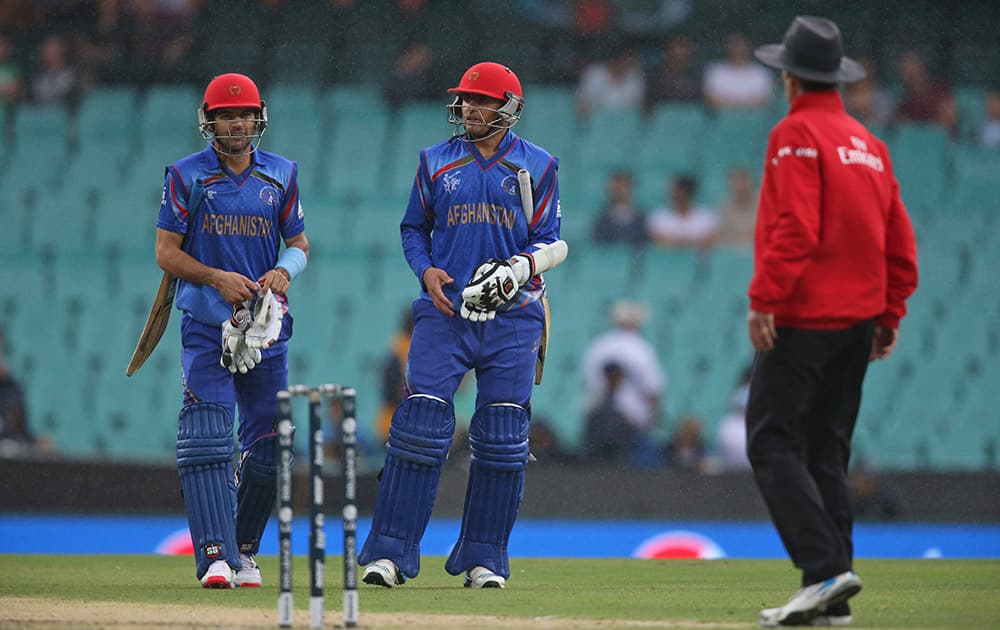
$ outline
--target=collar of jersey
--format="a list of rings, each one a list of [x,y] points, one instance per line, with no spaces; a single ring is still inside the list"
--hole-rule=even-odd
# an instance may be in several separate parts
[[[466,142],[469,151],[483,170],[487,170],[504,158],[514,145],[517,139],[517,137],[512,130],[508,129],[507,133],[499,145],[496,153],[488,160],[483,157],[474,143],[470,142]]]
[[[245,171],[241,174],[236,174],[223,164],[219,159],[217,154],[213,148],[210,146],[205,149],[210,152],[219,170],[223,173],[238,186],[242,186],[252,174],[257,166],[259,166],[258,156],[256,148],[251,154],[251,162]]]

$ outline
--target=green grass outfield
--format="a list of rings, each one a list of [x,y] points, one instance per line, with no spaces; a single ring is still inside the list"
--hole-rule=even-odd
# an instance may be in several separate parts
[[[690,561],[603,559],[514,559],[507,589],[470,591],[461,587],[462,580],[444,573],[444,557],[424,557],[421,576],[399,588],[386,589],[360,584],[360,603],[362,627],[367,613],[505,617],[515,628],[522,617],[526,626],[546,627],[540,620],[562,619],[563,627],[574,627],[574,619],[580,620],[580,627],[678,627],[689,623],[701,627],[753,627],[760,607],[781,605],[796,588],[797,573],[787,561],[724,560]],[[276,608],[276,557],[259,557],[266,586],[229,592],[203,590],[196,585],[191,557],[80,555],[0,555],[0,627],[45,626],[44,620],[11,613],[8,604],[41,598],[51,601],[52,607],[72,612],[74,605],[102,603],[176,608],[180,615],[191,614],[190,624],[198,625],[198,611],[213,607],[255,609],[270,615]],[[866,586],[852,602],[856,628],[1000,628],[1000,560],[858,560],[856,567]],[[327,620],[329,627],[342,623],[339,610],[342,569],[339,557],[328,557],[326,573]],[[308,603],[308,564],[303,556],[294,559],[296,611],[306,611]],[[53,627],[103,627],[101,620],[88,619],[85,610],[75,626],[72,617]],[[442,616],[438,627],[455,627]]]

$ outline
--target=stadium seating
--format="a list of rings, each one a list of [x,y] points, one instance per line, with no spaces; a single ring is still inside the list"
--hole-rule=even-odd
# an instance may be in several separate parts
[[[7,337],[7,360],[28,391],[30,421],[37,432],[50,434],[62,454],[90,458],[172,460],[180,397],[179,318],[175,315],[161,345],[138,374],[126,380],[124,370],[160,278],[152,254],[164,163],[203,147],[194,119],[200,85],[105,86],[87,92],[74,116],[60,109],[20,105],[0,143],[6,157],[0,176],[0,206],[6,229],[0,231],[0,315]],[[583,429],[581,359],[589,341],[608,327],[607,306],[623,296],[648,302],[652,316],[644,329],[668,372],[663,435],[685,414],[698,416],[710,441],[752,356],[745,332],[746,286],[753,268],[747,247],[697,252],[597,246],[588,242],[591,222],[603,203],[608,173],[621,166],[633,171],[638,203],[649,209],[662,203],[672,176],[692,172],[701,180],[699,199],[712,204],[723,194],[729,169],[742,165],[757,174],[769,130],[784,109],[782,101],[763,111],[710,113],[699,105],[661,105],[646,113],[597,112],[587,121],[576,120],[572,87],[540,83],[554,70],[531,66],[522,75],[527,105],[517,133],[560,156],[564,236],[571,242],[568,262],[547,276],[554,318],[545,381],[532,398],[534,416],[547,418],[565,445],[578,446]],[[379,364],[400,316],[420,286],[400,253],[398,225],[410,193],[419,149],[447,138],[446,99],[389,110],[379,90],[404,29],[387,28],[383,41],[361,36],[386,20],[367,5],[327,30],[306,12],[273,21],[251,20],[259,45],[209,44],[199,73],[238,69],[268,60],[262,86],[272,120],[263,147],[297,159],[312,252],[309,268],[290,293],[296,331],[289,358],[291,381],[356,384],[363,432],[370,434],[378,399]],[[970,83],[955,90],[963,125],[957,141],[935,127],[901,125],[887,135],[905,199],[914,217],[920,249],[921,285],[904,322],[897,357],[870,367],[857,433],[856,454],[887,470],[996,468],[1000,424],[990,392],[1000,377],[1000,221],[1000,152],[966,144],[982,115],[983,95],[998,66],[991,28],[997,9],[983,6],[954,15],[961,37],[951,52],[951,62]],[[952,35],[936,25],[909,28],[881,20],[897,3],[844,9],[836,0],[803,3],[837,18],[846,34],[866,43],[892,33],[877,55],[887,73],[903,49],[929,50],[931,65],[946,65],[941,40]],[[775,39],[787,23],[789,9],[731,8],[732,2],[697,2],[698,25],[690,32],[714,43],[702,56],[720,51],[723,35],[745,25],[755,40]],[[515,66],[539,65],[544,51],[503,42],[482,45]],[[451,50],[442,53],[443,75],[469,62]],[[462,19],[441,5],[431,16],[456,27]],[[472,38],[450,34],[434,48],[459,48]],[[940,4],[926,1],[919,10],[940,17]],[[358,62],[342,63],[336,54],[349,47]],[[296,0],[290,6],[308,9],[312,3]],[[470,11],[489,13],[481,2]]]

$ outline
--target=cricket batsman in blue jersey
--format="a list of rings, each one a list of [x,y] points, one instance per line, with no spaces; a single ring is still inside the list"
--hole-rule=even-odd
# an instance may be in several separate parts
[[[464,374],[474,368],[477,379],[477,400],[469,431],[472,457],[460,535],[444,567],[451,575],[465,575],[465,587],[503,588],[509,576],[508,541],[522,499],[526,464],[529,457],[528,432],[531,394],[547,323],[542,274],[566,258],[567,244],[561,240],[557,158],[513,133],[525,104],[519,79],[507,66],[485,61],[465,71],[448,109],[455,136],[422,151],[408,207],[400,226],[404,255],[421,284],[421,296],[412,303],[414,326],[406,371],[406,395],[391,421],[386,457],[370,533],[359,557],[366,583],[392,588],[419,574],[420,542],[432,512],[441,471],[456,427],[453,397]]]
[[[196,575],[205,589],[261,585],[261,574],[253,558],[276,499],[276,447],[277,391],[287,387],[287,344],[293,329],[285,294],[294,278],[305,268],[309,248],[299,196],[296,163],[256,147],[268,124],[267,109],[253,80],[242,74],[223,74],[209,82],[198,114],[200,131],[210,146],[167,167],[157,226],[156,259],[161,269],[179,278],[175,304],[182,313],[183,406],[179,415],[177,462],[196,561]],[[233,430],[236,407],[239,411],[239,458],[234,479]]]

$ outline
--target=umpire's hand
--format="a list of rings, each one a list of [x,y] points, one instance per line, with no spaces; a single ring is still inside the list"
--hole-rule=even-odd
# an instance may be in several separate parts
[[[764,313],[750,309],[747,316],[748,328],[748,336],[753,347],[758,351],[769,351],[773,349],[777,335],[775,326],[773,313]]]

